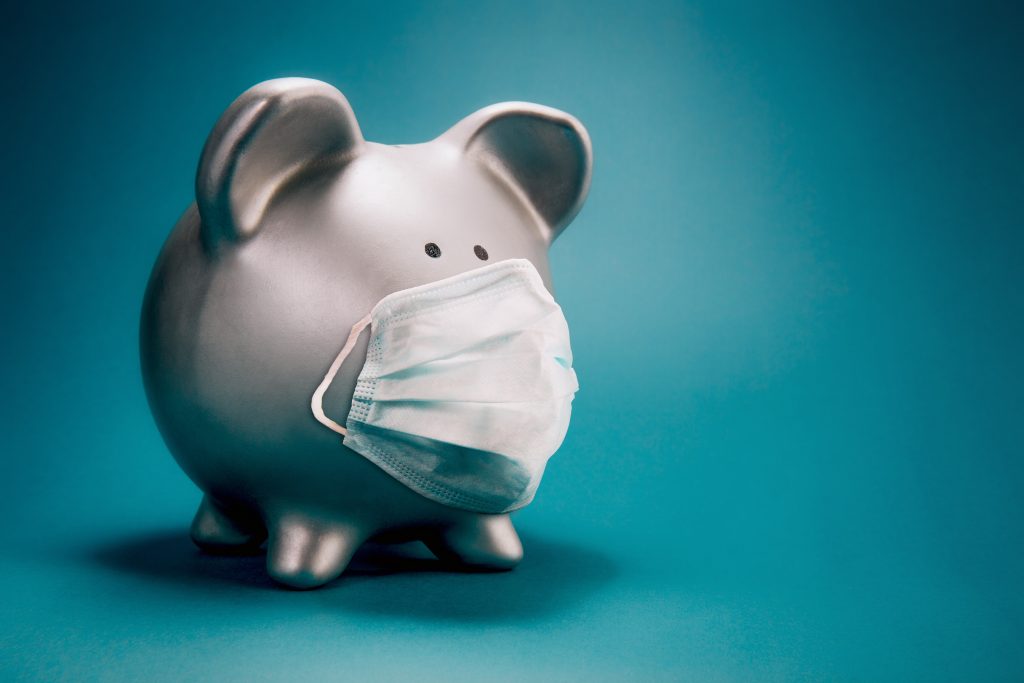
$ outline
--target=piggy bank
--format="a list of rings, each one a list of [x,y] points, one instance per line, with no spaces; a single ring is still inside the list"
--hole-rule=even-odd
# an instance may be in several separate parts
[[[581,208],[589,186],[593,156],[587,132],[572,115],[523,101],[495,104],[470,115],[430,142],[403,146],[365,141],[350,105],[337,89],[316,80],[289,78],[263,82],[242,94],[218,120],[203,149],[196,178],[196,199],[171,232],[152,271],[143,305],[140,334],[142,374],[152,412],[171,454],[204,494],[191,527],[191,538],[202,550],[224,553],[266,551],[268,574],[288,588],[313,588],[339,577],[361,543],[422,541],[441,561],[470,570],[513,569],[524,553],[508,512],[530,500],[544,462],[564,436],[574,383],[562,316],[551,295],[548,248]]]

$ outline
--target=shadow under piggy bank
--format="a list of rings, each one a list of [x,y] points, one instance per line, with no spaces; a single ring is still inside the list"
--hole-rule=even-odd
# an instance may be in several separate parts
[[[325,601],[347,611],[472,621],[485,621],[534,618],[574,606],[617,574],[611,559],[595,550],[557,540],[524,536],[523,541],[526,552],[521,565],[507,573],[473,573],[461,571],[435,558],[420,542],[396,545],[364,544],[342,577],[327,586],[304,594],[317,596],[317,602]],[[125,539],[93,549],[90,557],[105,567],[123,573],[175,584],[183,589],[237,600],[238,591],[256,589],[285,591],[267,576],[263,554],[225,556],[204,554],[193,547],[186,530],[167,530]]]

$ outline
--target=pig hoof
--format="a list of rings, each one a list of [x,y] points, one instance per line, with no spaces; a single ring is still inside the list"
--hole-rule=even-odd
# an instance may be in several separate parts
[[[507,571],[518,565],[523,556],[523,547],[508,515],[481,515],[471,520],[439,529],[424,540],[427,546],[440,560],[456,564],[465,569],[480,571]]]
[[[191,539],[202,550],[214,553],[229,553],[254,552],[259,549],[266,535],[259,523],[248,521],[240,517],[229,516],[223,507],[211,500],[209,496],[204,496],[190,528]]]
[[[308,589],[321,586],[336,578],[343,572],[362,540],[352,528],[335,525],[322,525],[306,519],[287,518],[278,521],[271,532],[268,546],[267,563],[268,574],[276,581],[293,589]]]

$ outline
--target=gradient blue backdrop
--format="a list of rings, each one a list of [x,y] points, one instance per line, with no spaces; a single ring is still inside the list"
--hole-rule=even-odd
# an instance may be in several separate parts
[[[1020,680],[1024,673],[1024,555],[1022,341],[1024,23],[1014,4],[953,3],[766,6],[762,3],[332,3],[286,2],[207,7],[198,3],[7,7],[2,14],[2,389],[0,678],[88,680],[430,679],[439,680]],[[258,559],[212,559],[193,552],[185,532],[200,495],[168,455],[146,408],[137,361],[137,318],[148,271],[171,226],[190,201],[197,155],[214,121],[236,95],[258,81],[289,74],[321,78],[348,95],[368,139],[390,143],[426,141],[478,107],[510,98],[541,102],[578,115],[592,134],[597,165],[588,205],[552,251],[554,278],[570,324],[581,384],[570,432],[533,506],[517,515],[528,555],[519,571],[499,576],[451,576],[428,564],[377,558],[325,590],[296,594],[271,587]]]

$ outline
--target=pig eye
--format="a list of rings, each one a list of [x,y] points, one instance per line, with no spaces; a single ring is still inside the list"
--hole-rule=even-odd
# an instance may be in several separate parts
[[[424,250],[427,255],[432,258],[437,258],[441,256],[441,251],[439,247],[436,243],[430,242],[425,245]]]
[[[474,245],[474,251],[475,255],[481,260],[486,261],[490,257],[487,251],[482,245]]]

